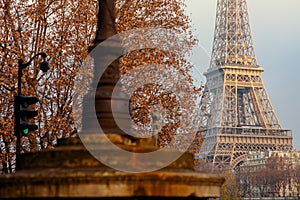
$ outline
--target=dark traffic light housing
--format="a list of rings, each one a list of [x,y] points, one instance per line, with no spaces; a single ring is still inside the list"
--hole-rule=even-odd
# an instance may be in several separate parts
[[[34,119],[38,114],[38,112],[34,110],[34,104],[35,104],[39,101],[37,97],[32,97],[20,95],[16,96],[15,97],[15,135],[24,136],[28,136],[29,133],[38,129],[37,125],[33,123]]]

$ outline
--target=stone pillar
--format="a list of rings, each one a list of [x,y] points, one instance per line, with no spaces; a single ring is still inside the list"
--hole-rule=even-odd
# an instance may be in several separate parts
[[[95,98],[95,108],[97,116],[98,121],[102,129],[106,133],[111,133],[124,134],[124,131],[121,130],[114,120],[117,119],[119,123],[121,123],[123,128],[126,128],[126,130],[130,130],[130,117],[127,113],[128,113],[129,105],[128,100],[126,100],[126,94],[122,92],[120,87],[116,88],[116,84],[120,78],[119,71],[119,59],[117,59],[109,65],[104,72],[99,81],[98,78],[100,77],[94,77],[93,81],[94,83],[98,82],[96,94],[93,94],[93,92],[89,92],[84,99],[84,105],[90,104],[91,98]],[[99,0],[98,19],[96,36],[94,41],[94,45],[88,48],[90,52],[94,50],[95,53],[90,54],[93,56],[95,65],[94,67],[96,71],[101,66],[96,66],[103,62],[97,56],[97,49],[95,49],[96,46],[104,41],[108,38],[116,34],[115,21],[115,0]],[[83,130],[91,132],[89,123],[93,110],[87,109],[87,106],[84,106],[83,111]],[[119,41],[114,41],[115,44],[108,44],[111,52],[105,52],[108,54],[104,56],[112,56],[119,51],[113,48],[120,48]],[[115,88],[118,92],[117,98],[111,100],[112,93]],[[113,115],[111,105],[114,105],[117,109],[117,113],[115,113],[115,119]]]
[[[116,34],[115,19],[116,19],[115,14],[115,0],[98,0],[98,14],[97,29],[96,36],[94,42],[95,45]]]

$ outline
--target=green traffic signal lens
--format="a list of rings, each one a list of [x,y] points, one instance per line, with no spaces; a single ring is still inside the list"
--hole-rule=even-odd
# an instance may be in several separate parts
[[[27,128],[25,129],[23,129],[23,134],[27,135],[29,133],[29,129]]]
[[[38,129],[38,126],[34,124],[21,124],[20,127],[20,132],[21,136],[28,136],[30,132],[34,131]]]

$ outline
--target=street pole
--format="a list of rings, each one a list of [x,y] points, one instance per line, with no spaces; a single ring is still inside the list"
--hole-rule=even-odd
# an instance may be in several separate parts
[[[50,68],[49,64],[46,60],[47,55],[43,52],[35,54],[32,58],[31,56],[30,60],[26,63],[24,63],[24,62],[21,58],[18,62],[18,73],[17,92],[17,96],[14,97],[14,109],[15,121],[14,130],[16,138],[16,170],[19,169],[19,165],[20,163],[19,159],[19,155],[21,152],[21,143],[20,124],[20,105],[19,98],[22,94],[21,88],[21,84],[23,73],[23,69],[27,68],[31,63],[37,56],[42,56],[43,60],[43,61],[40,65],[40,69],[44,72],[48,71]]]

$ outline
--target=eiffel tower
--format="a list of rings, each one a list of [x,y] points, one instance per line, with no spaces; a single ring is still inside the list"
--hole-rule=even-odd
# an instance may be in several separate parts
[[[265,70],[257,64],[251,33],[246,0],[218,0],[213,48],[210,66],[207,72],[205,72],[206,82],[203,97],[201,101],[200,112],[201,121],[200,132],[203,142],[198,155],[200,159],[206,159],[211,162],[215,167],[224,168],[234,168],[242,163],[245,159],[248,152],[257,152],[269,150],[284,151],[289,151],[293,150],[291,129],[283,129],[271,104],[262,80],[262,72]]]

